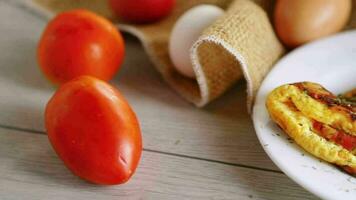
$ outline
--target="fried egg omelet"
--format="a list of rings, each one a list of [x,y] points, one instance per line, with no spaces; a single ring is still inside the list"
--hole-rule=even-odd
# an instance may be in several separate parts
[[[355,102],[346,100],[336,96],[318,84],[309,82],[302,82],[298,83],[283,85],[273,90],[267,97],[266,106],[271,118],[300,146],[308,152],[317,157],[331,163],[338,165],[352,175],[356,176],[356,109]]]

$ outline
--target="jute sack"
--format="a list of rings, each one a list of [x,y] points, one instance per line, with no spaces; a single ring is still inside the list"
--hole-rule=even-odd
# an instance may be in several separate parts
[[[184,0],[178,0],[177,5],[173,13],[168,17],[156,23],[143,25],[127,24],[112,16],[107,4],[107,0],[33,0],[35,8],[50,16],[61,11],[76,8],[88,8],[104,16],[117,23],[120,29],[133,34],[139,38],[156,67],[166,82],[183,97],[197,106],[201,107],[220,96],[240,79],[244,78],[247,83],[247,92],[248,96],[247,101],[248,108],[251,109],[253,99],[263,79],[277,60],[282,56],[285,51],[274,32],[268,16],[273,6],[272,0]],[[201,36],[194,45],[191,51],[191,59],[197,76],[196,80],[187,78],[179,74],[174,68],[168,54],[168,45],[171,29],[180,15],[190,8],[203,3],[213,4],[225,9],[226,13],[203,32]]]

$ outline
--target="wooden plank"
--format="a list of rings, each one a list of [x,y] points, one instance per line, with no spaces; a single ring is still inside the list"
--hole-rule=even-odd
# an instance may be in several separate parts
[[[119,186],[98,186],[87,183],[74,176],[65,168],[52,149],[45,135],[14,131],[0,128],[0,199],[100,199],[278,199],[282,198],[286,200],[293,199],[314,199],[316,198],[297,185],[283,174],[258,170],[250,169],[193,159],[180,157],[145,151],[137,172],[127,184]]]
[[[226,162],[278,170],[263,151],[255,135],[250,117],[246,112],[245,97],[245,83],[240,83],[226,95],[203,109],[198,109],[184,101],[163,82],[160,76],[155,70],[138,41],[132,37],[125,36],[127,54],[125,62],[120,72],[111,83],[118,87],[131,103],[141,122],[145,148],[155,150]],[[36,44],[45,25],[44,20],[21,7],[14,1],[0,1],[0,42],[2,46],[0,56],[0,124],[3,125],[44,131],[43,116],[44,108],[46,103],[54,91],[54,87],[49,84],[40,72],[36,62]]]

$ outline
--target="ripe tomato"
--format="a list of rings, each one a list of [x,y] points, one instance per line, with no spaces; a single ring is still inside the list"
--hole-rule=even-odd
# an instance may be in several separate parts
[[[37,54],[39,65],[46,76],[55,83],[62,83],[82,75],[90,75],[105,80],[110,80],[118,70],[123,60],[124,54],[124,43],[121,35],[113,24],[104,18],[96,14],[86,10],[78,9],[65,12],[58,14],[47,26],[40,40]]]
[[[173,9],[175,4],[175,0],[109,0],[110,7],[111,7],[115,15],[116,15],[124,20],[131,22],[138,23],[147,23],[156,21],[170,14]]]
[[[93,77],[85,76],[81,76],[62,85],[50,100],[47,105],[45,113],[45,123],[49,139],[55,151],[69,169],[78,176],[88,181],[99,184],[120,184],[126,182],[134,173],[140,159],[142,148],[141,134],[138,122],[134,112],[130,107],[128,103],[118,91],[107,83]]]

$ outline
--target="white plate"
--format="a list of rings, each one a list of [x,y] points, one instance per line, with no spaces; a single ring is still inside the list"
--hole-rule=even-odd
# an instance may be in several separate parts
[[[288,176],[303,187],[318,196],[324,199],[356,199],[356,179],[341,171],[337,168],[310,155],[295,144],[290,142],[287,137],[271,120],[265,107],[265,102],[267,94],[276,87],[283,84],[302,81],[311,81],[319,83],[336,94],[344,92],[356,86],[356,31],[350,31],[317,41],[296,49],[280,60],[264,80],[258,93],[253,111],[253,119],[256,132],[261,144],[269,156],[278,167]]]

